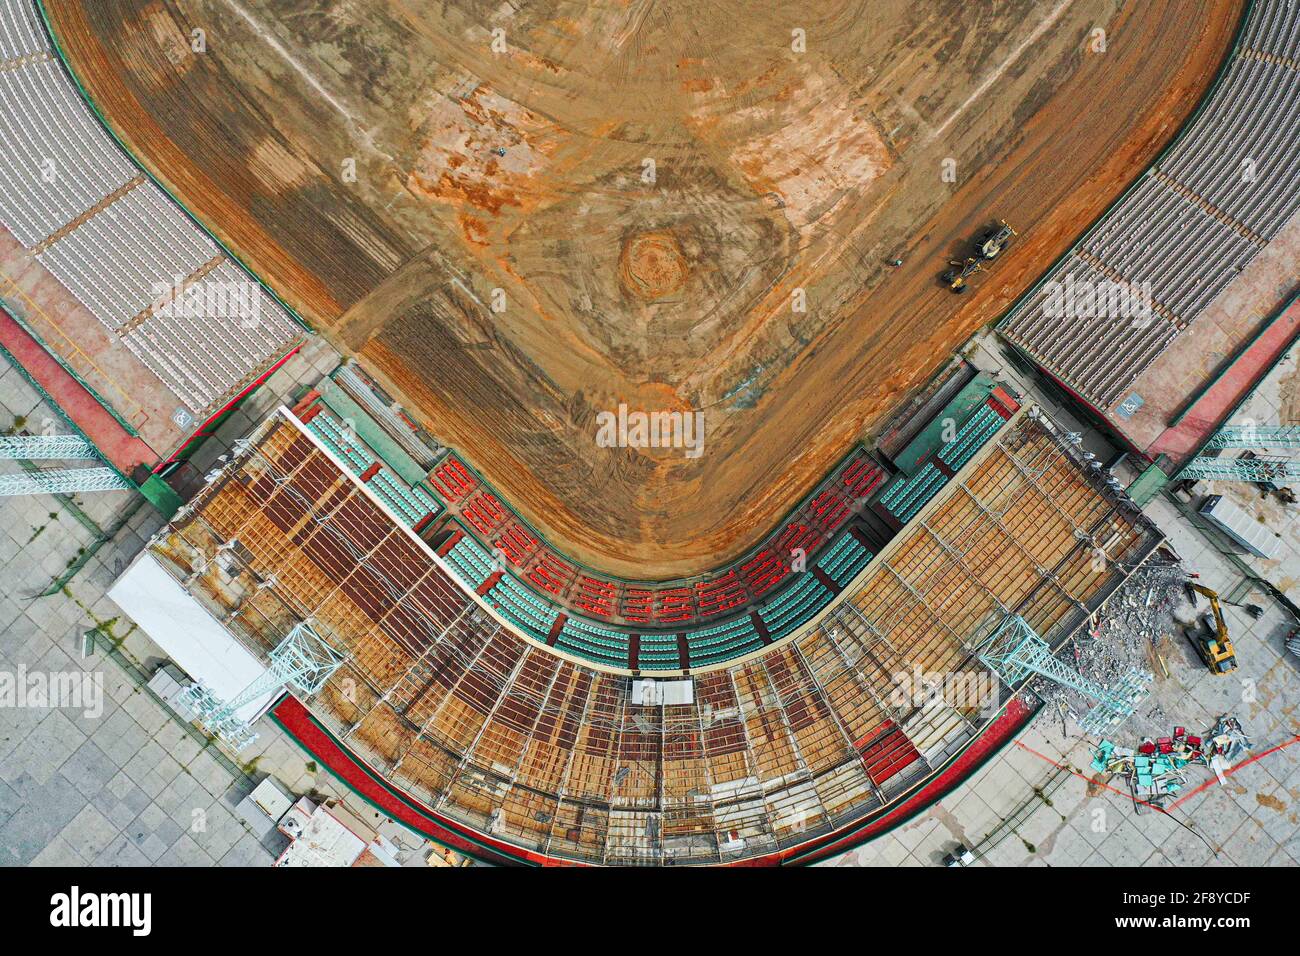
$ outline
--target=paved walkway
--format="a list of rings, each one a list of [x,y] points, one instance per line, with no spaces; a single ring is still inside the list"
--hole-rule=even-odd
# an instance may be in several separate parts
[[[1296,299],[1268,325],[1195,402],[1176,425],[1172,425],[1157,438],[1146,451],[1152,457],[1164,453],[1179,463],[1210,437],[1252,390],[1258,381],[1296,339],[1300,332],[1300,299]]]
[[[0,673],[15,678],[34,675],[102,681],[103,698],[92,706],[11,706],[0,696],[0,865],[112,865],[265,866],[274,861],[287,842],[277,831],[261,840],[236,818],[232,810],[254,785],[270,773],[295,793],[342,800],[352,812],[390,836],[407,860],[418,862],[425,844],[338,788],[326,769],[315,765],[268,720],[259,725],[260,738],[233,763],[204,738],[192,734],[141,684],[163,659],[159,650],[104,594],[161,523],[160,515],[145,504],[61,591],[49,597],[37,597],[96,536],[50,496],[0,498],[0,575],[7,584],[0,598]],[[37,423],[55,414],[17,371],[0,359],[0,429],[20,418]],[[249,411],[258,416],[305,380],[314,380],[333,358],[313,349],[281,370]],[[83,512],[105,529],[140,499],[125,491],[77,498]],[[121,661],[102,650],[83,658],[83,634],[97,626],[118,644]],[[217,443],[200,451],[198,468],[207,468],[223,448]],[[252,426],[241,411],[228,429],[232,438]]]
[[[1190,787],[1166,815],[1134,805],[1120,780],[1108,780],[1089,769],[1095,740],[1082,738],[1072,724],[1064,733],[1060,721],[1045,710],[1018,739],[963,786],[909,824],[827,865],[937,865],[956,843],[982,847],[982,866],[1163,866],[1300,865],[1300,708],[1300,661],[1285,654],[1282,641],[1292,623],[1280,607],[1257,593],[1247,600],[1266,609],[1258,622],[1236,607],[1224,608],[1241,667],[1232,677],[1212,676],[1180,637],[1165,652],[1171,676],[1158,675],[1149,704],[1109,739],[1134,746],[1143,734],[1168,734],[1175,724],[1203,733],[1222,712],[1237,715],[1253,739],[1255,760],[1238,764],[1221,787],[1207,769],[1192,768]],[[1147,508],[1191,570],[1201,572],[1202,580],[1226,595],[1241,577],[1162,497]],[[1019,812],[1024,821],[988,842],[1003,820]]]

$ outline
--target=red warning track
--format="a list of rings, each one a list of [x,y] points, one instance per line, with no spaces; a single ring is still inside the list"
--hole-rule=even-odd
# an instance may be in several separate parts
[[[59,406],[110,463],[126,476],[141,464],[152,468],[159,460],[157,453],[141,439],[131,435],[75,377],[71,374],[5,310],[0,309],[0,344]]]
[[[293,739],[357,794],[385,813],[432,840],[482,860],[503,865],[581,865],[497,841],[452,822],[381,780],[380,776],[314,720],[305,706],[289,695],[272,712],[272,717]],[[940,774],[909,798],[885,814],[789,849],[734,864],[740,866],[770,866],[812,863],[843,852],[894,829],[955,789],[1025,728],[1038,708],[1026,706],[1018,696],[1009,703],[1000,716]]]

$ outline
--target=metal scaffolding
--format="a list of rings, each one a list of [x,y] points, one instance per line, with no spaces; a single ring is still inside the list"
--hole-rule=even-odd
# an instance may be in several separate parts
[[[1207,448],[1300,448],[1300,425],[1272,426],[1244,425],[1240,426],[1224,426],[1207,442]]]
[[[132,489],[132,485],[112,468],[103,467],[41,471],[32,465],[33,461],[50,461],[101,460],[96,447],[80,435],[18,435],[0,436],[0,459],[19,461],[28,470],[24,473],[0,474],[0,496],[83,493]]]
[[[31,461],[46,460],[94,460],[99,458],[98,452],[90,442],[77,435],[23,435],[19,436],[0,436],[0,459],[16,460],[23,459]]]
[[[976,706],[954,706],[947,689],[1001,687],[976,656],[985,633],[1011,610],[1050,623],[1070,617],[1122,568],[1090,569],[1087,535],[1121,517],[1044,425],[992,444],[1007,456],[982,465],[979,506],[958,496],[948,511],[929,510],[905,541],[877,559],[875,576],[845,597],[813,631],[750,661],[693,675],[695,704],[668,709],[640,705],[631,697],[631,675],[600,673],[532,647],[495,620],[431,556],[410,554],[408,534],[354,489],[359,507],[342,507],[331,489],[303,480],[325,456],[288,454],[301,428],[289,420],[272,419],[185,509],[165,539],[166,566],[192,593],[238,609],[225,619],[236,637],[260,655],[283,637],[283,619],[312,621],[316,631],[347,652],[347,662],[307,702],[316,720],[411,796],[477,829],[557,857],[624,863],[727,860],[795,843],[896,798],[985,726]],[[254,738],[235,710],[194,690],[205,725],[237,748]],[[1048,524],[1063,558],[1040,568],[1030,543]],[[285,506],[305,517],[300,538],[261,517]],[[245,717],[279,685],[269,677],[241,695]],[[339,587],[344,575],[365,577],[371,596],[364,608]],[[976,573],[991,560],[1019,573],[1005,588]],[[906,757],[904,769],[862,761],[863,742],[874,742],[890,760]],[[297,584],[318,566],[312,555],[330,555],[323,588]],[[931,680],[952,674],[964,682],[951,688]],[[1128,555],[1124,535],[1111,556]]]
[[[1193,458],[1179,474],[1180,479],[1211,479],[1259,482],[1300,480],[1300,462],[1278,457],[1233,458],[1203,457]]]
[[[1098,733],[1117,725],[1130,716],[1147,693],[1154,675],[1133,668],[1113,686],[1108,688],[1084,677],[1071,667],[1055,657],[1047,644],[1020,615],[1010,615],[995,630],[980,653],[980,660],[996,672],[1012,688],[1033,673],[1078,692],[1096,701],[1096,706],[1078,722],[1085,733]]]
[[[271,665],[263,675],[251,683],[234,698],[224,702],[199,682],[187,688],[184,701],[194,712],[197,720],[209,732],[221,739],[237,753],[258,738],[248,721],[239,717],[238,712],[247,705],[289,687],[308,696],[318,691],[343,662],[345,657],[330,645],[305,621],[295,626],[285,639],[270,652]]]
[[[129,489],[133,486],[111,467],[69,469],[6,474],[0,475],[0,496],[69,493],[82,493]]]

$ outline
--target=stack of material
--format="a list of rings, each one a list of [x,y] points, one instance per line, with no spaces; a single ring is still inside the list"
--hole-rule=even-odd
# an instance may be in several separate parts
[[[1161,806],[1164,800],[1177,795],[1187,783],[1186,768],[1197,765],[1213,769],[1222,782],[1224,778],[1222,772],[1239,755],[1250,749],[1250,741],[1236,718],[1224,715],[1217,720],[1213,729],[1203,736],[1191,735],[1182,727],[1176,727],[1170,737],[1145,738],[1136,750],[1118,747],[1108,740],[1102,740],[1095,753],[1091,766],[1097,772],[1123,775],[1134,798],[1150,805]]]
[[[1207,734],[1206,751],[1210,767],[1219,779],[1220,784],[1226,783],[1225,770],[1231,767],[1234,760],[1251,748],[1251,742],[1236,718],[1223,715],[1217,721],[1214,728]]]
[[[1286,639],[1286,648],[1294,655],[1300,658],[1300,627],[1292,629]]]

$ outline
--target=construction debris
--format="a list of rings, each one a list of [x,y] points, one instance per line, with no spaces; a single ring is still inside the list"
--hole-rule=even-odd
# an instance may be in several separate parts
[[[1097,772],[1122,775],[1128,782],[1130,792],[1136,801],[1161,808],[1166,799],[1177,795],[1187,784],[1187,768],[1198,765],[1213,770],[1221,783],[1225,782],[1224,773],[1240,755],[1251,748],[1251,742],[1236,718],[1224,715],[1218,718],[1214,727],[1203,736],[1189,734],[1185,727],[1175,727],[1170,737],[1145,738],[1136,749],[1118,747],[1109,740],[1102,740],[1094,755],[1091,766]]]
[[[1103,611],[1094,614],[1087,628],[1062,650],[1063,654],[1072,656],[1074,666],[1082,678],[1105,687],[1117,688],[1133,681],[1134,675],[1158,671],[1167,674],[1167,668],[1158,651],[1159,644],[1176,629],[1175,613],[1184,601],[1183,586],[1190,576],[1178,561],[1153,561],[1134,570],[1122,588],[1111,597]],[[1093,701],[1067,688],[1042,679],[1032,685],[1034,695],[1087,731]],[[1165,719],[1158,706],[1146,714],[1162,723]]]
[[[1224,771],[1229,768],[1238,756],[1251,749],[1251,742],[1237,719],[1224,715],[1219,718],[1214,728],[1209,732],[1206,751],[1210,764],[1221,784],[1225,782]]]

